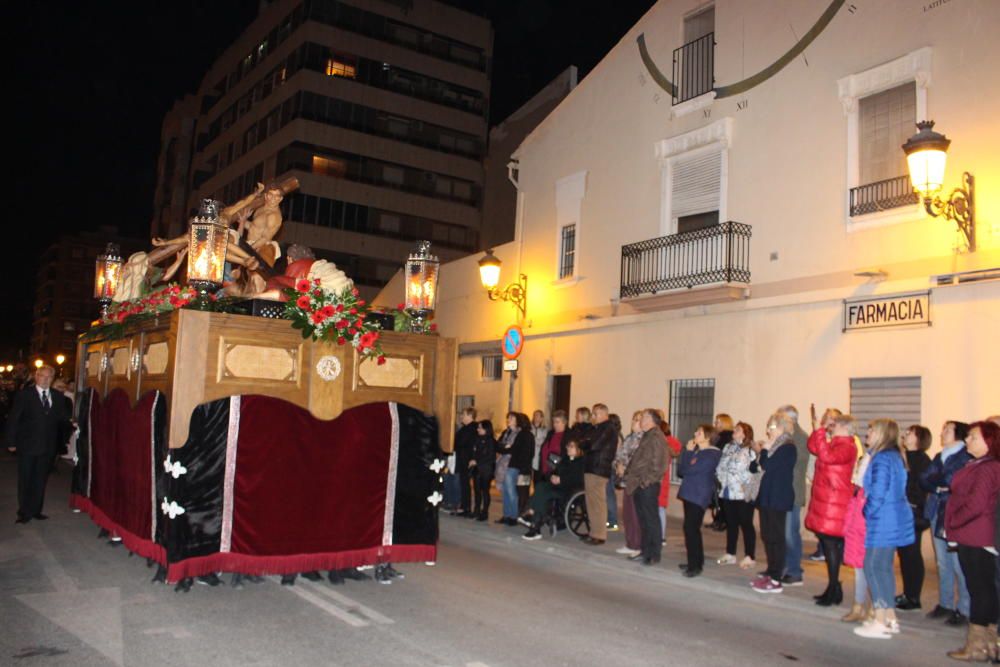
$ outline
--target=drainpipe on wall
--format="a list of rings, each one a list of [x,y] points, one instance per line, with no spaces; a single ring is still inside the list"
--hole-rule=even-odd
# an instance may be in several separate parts
[[[523,195],[519,183],[519,162],[516,158],[507,163],[508,178],[517,191],[515,215],[515,233],[518,251],[516,264],[518,274],[521,274],[521,264],[523,244]],[[517,377],[517,371],[512,371],[509,376],[508,399],[508,412],[513,411],[515,388]]]

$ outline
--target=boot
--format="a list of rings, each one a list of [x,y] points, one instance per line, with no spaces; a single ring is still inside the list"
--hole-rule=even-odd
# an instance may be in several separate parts
[[[829,595],[832,587],[832,583],[828,583],[828,585],[822,593],[813,596],[813,600],[817,600],[817,604],[819,604],[818,601],[827,598]]]
[[[837,582],[829,587],[827,593],[821,598],[816,600],[817,605],[826,607],[841,604],[843,600],[843,592],[840,582]]]
[[[867,612],[865,607],[855,602],[853,603],[850,611],[840,619],[843,622],[849,623],[862,622],[867,618]]]
[[[966,643],[963,648],[947,652],[948,657],[958,660],[972,662],[986,662],[990,660],[990,652],[988,644],[989,640],[989,635],[985,626],[970,624],[968,627]]]

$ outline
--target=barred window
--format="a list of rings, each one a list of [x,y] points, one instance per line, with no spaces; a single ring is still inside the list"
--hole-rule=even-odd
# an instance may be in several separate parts
[[[502,376],[502,356],[498,354],[496,355],[483,355],[481,358],[481,380],[486,381],[499,381]]]
[[[576,224],[564,225],[561,231],[559,279],[561,279],[574,276],[575,262]]]

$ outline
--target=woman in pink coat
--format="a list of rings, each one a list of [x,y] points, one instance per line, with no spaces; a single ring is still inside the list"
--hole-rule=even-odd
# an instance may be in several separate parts
[[[866,450],[856,465],[852,479],[853,493],[849,501],[845,517],[844,536],[844,563],[854,569],[855,577],[855,585],[854,602],[849,613],[840,619],[844,622],[864,622],[868,617],[868,588],[863,569],[865,554],[866,527],[863,512],[865,497],[863,482],[865,471],[870,460]]]
[[[822,606],[836,605],[842,603],[843,595],[839,576],[844,554],[845,520],[849,503],[853,495],[852,476],[859,454],[854,440],[855,430],[855,419],[849,415],[832,415],[827,411],[819,428],[815,430],[808,440],[809,452],[817,457],[811,495],[805,524],[807,528],[817,534],[823,548],[828,575],[828,586],[822,594],[816,597],[816,604]]]

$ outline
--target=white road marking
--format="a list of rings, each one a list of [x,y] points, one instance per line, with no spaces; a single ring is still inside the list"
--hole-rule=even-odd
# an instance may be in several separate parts
[[[326,586],[313,582],[301,581],[296,584],[300,583],[308,587],[312,590],[329,598],[337,603],[346,610],[353,613],[362,615],[371,621],[377,624],[392,624],[394,621],[382,614]]]
[[[300,585],[285,587],[290,591],[336,618],[354,627],[364,627],[370,625],[368,622],[347,611],[341,609],[313,594],[303,589]]]

